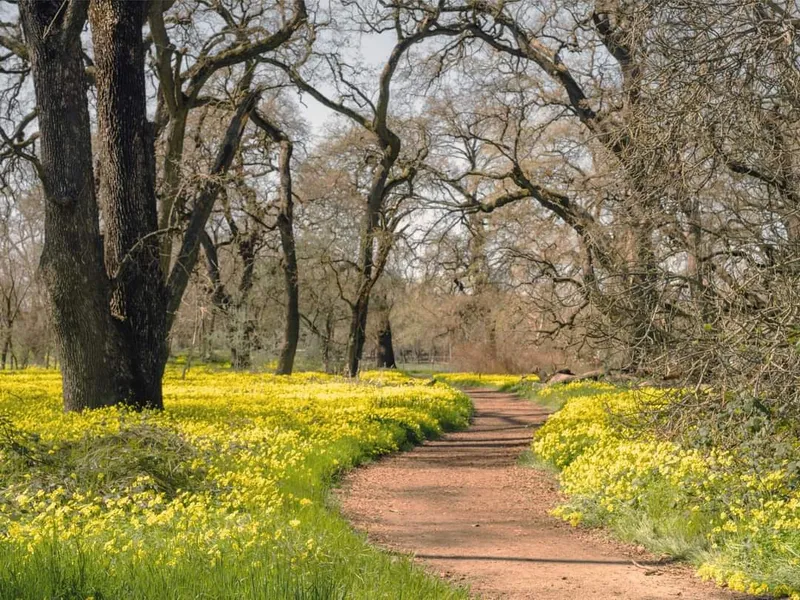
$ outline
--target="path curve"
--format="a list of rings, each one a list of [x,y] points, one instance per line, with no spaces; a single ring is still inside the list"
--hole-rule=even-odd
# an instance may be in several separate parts
[[[697,580],[688,567],[662,564],[637,549],[605,539],[600,534],[574,529],[547,514],[560,500],[553,476],[540,470],[518,466],[518,456],[529,447],[534,430],[546,420],[548,412],[540,406],[507,393],[485,390],[470,391],[476,410],[471,428],[424,444],[408,452],[393,455],[349,474],[338,492],[344,514],[375,543],[390,550],[413,554],[434,573],[466,585],[480,598],[553,600],[572,599],[659,600],[663,599],[718,600],[742,597]]]

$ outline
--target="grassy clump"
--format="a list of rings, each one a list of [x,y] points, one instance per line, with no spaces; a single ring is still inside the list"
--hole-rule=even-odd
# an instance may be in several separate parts
[[[165,382],[166,412],[137,414],[114,408],[75,414],[60,411],[60,376],[50,371],[28,371],[0,374],[0,579],[0,599],[192,599],[465,598],[466,594],[426,575],[404,557],[391,556],[369,546],[329,505],[328,492],[342,472],[375,456],[467,424],[472,408],[466,396],[444,385],[431,386],[393,374],[365,373],[357,383],[321,374],[301,374],[289,377],[221,372],[195,367],[182,380],[178,369],[169,371]]]
[[[203,466],[210,457],[203,457],[181,434],[166,427],[160,427],[146,421],[122,420],[117,431],[98,436],[86,434],[75,440],[43,442],[39,435],[17,429],[8,415],[0,415],[0,455],[4,459],[0,465],[0,479],[5,485],[41,494],[62,488],[65,494],[89,494],[109,498],[134,489],[136,481],[147,481],[150,489],[172,499],[180,490],[195,490],[205,479]]]
[[[579,383],[552,389],[563,397],[564,405],[537,433],[532,447],[538,459],[557,469],[562,487],[571,499],[554,513],[573,524],[608,525],[623,539],[640,543],[654,551],[694,562],[701,575],[740,591],[758,594],[790,595],[800,599],[800,482],[790,457],[754,470],[735,449],[689,448],[676,442],[659,438],[636,418],[645,408],[671,401],[665,390],[648,389],[644,390],[600,389],[597,384]]]

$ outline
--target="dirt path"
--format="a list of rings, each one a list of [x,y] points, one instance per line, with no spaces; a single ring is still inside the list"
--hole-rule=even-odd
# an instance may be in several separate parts
[[[547,410],[505,393],[481,390],[470,392],[477,409],[472,427],[355,471],[345,480],[340,495],[344,513],[377,544],[390,549],[414,554],[433,572],[468,585],[481,598],[550,600],[559,599],[601,600],[606,599],[728,599],[739,597],[698,581],[687,567],[658,564],[652,557],[589,532],[574,529],[546,514],[560,500],[553,477],[541,471],[516,465],[518,457],[529,445],[534,430],[546,420]]]

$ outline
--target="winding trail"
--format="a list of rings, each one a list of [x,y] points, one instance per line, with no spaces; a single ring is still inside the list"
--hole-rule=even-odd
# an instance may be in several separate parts
[[[476,410],[472,427],[353,471],[345,480],[339,493],[344,513],[358,529],[366,531],[371,541],[385,548],[415,555],[431,572],[469,586],[478,597],[490,599],[583,600],[607,599],[654,600],[681,598],[695,600],[733,599],[741,596],[714,587],[693,577],[688,567],[661,563],[637,548],[613,542],[598,533],[572,528],[547,514],[560,500],[554,478],[549,473],[517,465],[520,454],[529,447],[534,430],[548,418],[546,409],[507,393],[485,390],[470,391]]]

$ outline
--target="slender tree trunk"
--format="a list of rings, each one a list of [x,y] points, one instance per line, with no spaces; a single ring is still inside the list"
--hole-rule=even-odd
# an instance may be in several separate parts
[[[2,351],[0,353],[0,370],[5,370],[6,366],[6,362],[12,349],[12,332],[14,320],[12,317],[13,309],[10,295],[5,298],[5,310],[6,316],[4,326],[0,331],[4,331]]]
[[[395,138],[393,143],[385,145],[383,157],[373,176],[362,228],[359,258],[359,285],[355,301],[351,306],[351,321],[348,339],[347,364],[349,377],[353,377],[357,375],[365,341],[368,315],[370,294],[377,278],[383,268],[383,264],[375,265],[375,244],[380,212],[383,205],[387,179],[400,151],[400,142]]]
[[[280,201],[277,224],[280,235],[282,252],[282,262],[285,284],[286,299],[284,333],[276,374],[287,375],[292,374],[299,337],[300,327],[299,296],[299,279],[295,240],[293,228],[293,197],[291,163],[293,152],[293,144],[287,134],[263,115],[257,112],[253,114],[253,122],[268,134],[271,140],[280,146],[279,166],[280,188]]]
[[[299,339],[300,323],[298,267],[293,226],[293,203],[290,164],[293,148],[292,143],[284,139],[281,143],[280,165],[281,187],[280,192],[281,202],[277,222],[281,240],[286,299],[284,334],[277,370],[277,374],[288,375],[292,373]]]
[[[230,123],[220,146],[213,166],[206,181],[198,192],[190,219],[185,231],[175,264],[170,272],[167,284],[168,295],[167,310],[167,331],[171,328],[186,288],[197,261],[201,239],[221,186],[220,178],[226,173],[233,161],[246,125],[259,99],[259,93],[249,93],[240,105]]]
[[[112,279],[112,310],[126,341],[133,375],[134,404],[139,408],[163,408],[162,379],[167,358],[166,289],[160,263],[157,205],[155,191],[155,156],[152,129],[146,118],[145,53],[141,32],[147,16],[147,3],[118,0],[92,0],[89,15],[95,52],[96,72],[100,195],[105,217],[105,265]]]
[[[159,230],[162,231],[160,256],[162,273],[167,274],[170,268],[175,234],[172,228],[176,226],[180,207],[176,206],[180,182],[180,167],[183,156],[185,137],[189,111],[186,106],[181,105],[171,117],[168,126],[167,140],[163,163],[163,179],[160,190],[161,204],[161,212],[159,216]]]
[[[204,251],[207,261],[207,271],[212,286],[211,293],[211,297],[212,303],[219,311],[227,314],[231,303],[231,299],[221,279],[218,254],[217,249],[207,232],[204,229],[201,234],[201,245]]]
[[[69,0],[22,0],[19,6],[28,45],[36,97],[40,134],[41,177],[45,196],[45,238],[41,261],[41,272],[50,300],[63,381],[64,406],[66,410],[79,410],[125,402],[131,398],[132,379],[122,338],[109,312],[110,288],[104,265],[92,164],[91,133],[80,35],[86,18],[86,3]]]

